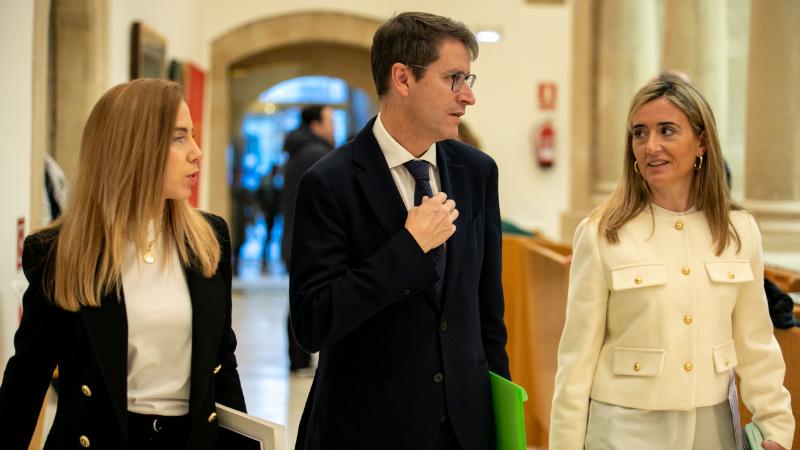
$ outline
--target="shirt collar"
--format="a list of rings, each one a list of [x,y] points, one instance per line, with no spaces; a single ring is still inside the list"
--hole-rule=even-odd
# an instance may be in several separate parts
[[[416,158],[394,139],[385,128],[382,122],[380,113],[379,112],[372,129],[373,133],[382,151],[390,169],[401,165],[408,161],[416,159],[426,161],[436,168],[436,143],[434,143],[418,158]]]

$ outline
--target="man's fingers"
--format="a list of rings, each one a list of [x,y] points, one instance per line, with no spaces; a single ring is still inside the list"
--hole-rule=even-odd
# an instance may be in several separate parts
[[[459,216],[460,215],[459,210],[458,210],[454,208],[450,213],[451,222],[455,222],[455,221]]]

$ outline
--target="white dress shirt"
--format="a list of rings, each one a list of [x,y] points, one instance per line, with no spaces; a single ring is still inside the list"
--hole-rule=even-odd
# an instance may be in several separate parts
[[[175,245],[165,246],[161,237],[153,245],[151,249],[157,260],[152,264],[146,264],[132,241],[128,243],[122,270],[122,282],[127,314],[128,332],[127,410],[135,413],[177,416],[188,414],[189,404],[192,343],[192,307],[184,272]]]
[[[408,161],[416,159],[426,161],[430,164],[429,170],[431,190],[434,195],[438,193],[440,181],[436,160],[436,143],[432,144],[426,152],[417,159],[390,135],[383,125],[379,112],[373,126],[373,133],[382,151],[400,195],[408,211],[414,206],[414,199],[415,181],[413,177],[403,164]]]

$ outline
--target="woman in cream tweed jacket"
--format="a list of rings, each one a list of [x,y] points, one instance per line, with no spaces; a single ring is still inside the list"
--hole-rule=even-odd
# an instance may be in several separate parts
[[[754,218],[729,199],[713,115],[706,101],[690,84],[666,74],[645,85],[634,97],[629,114],[624,173],[616,192],[590,217],[581,223],[575,234],[566,322],[560,344],[550,431],[550,449],[725,449],[737,447],[728,396],[732,368],[741,378],[741,395],[766,439],[765,449],[791,449],[794,427],[788,391],[782,386],[785,366],[772,329],[764,293],[761,237]]]

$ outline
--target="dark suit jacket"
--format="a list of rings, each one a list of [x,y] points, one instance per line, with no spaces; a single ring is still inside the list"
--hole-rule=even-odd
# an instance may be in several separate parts
[[[294,221],[296,195],[300,179],[311,166],[333,149],[332,145],[313,133],[308,126],[301,126],[300,128],[291,132],[287,135],[284,147],[289,156],[284,168],[284,182],[280,208],[283,219],[283,231],[281,243],[281,254],[283,262],[288,265],[290,260],[292,233]]]
[[[100,308],[84,308],[77,312],[70,312],[57,308],[44,296],[42,288],[42,269],[52,262],[51,256],[57,237],[57,231],[35,233],[24,240],[23,269],[30,284],[24,296],[22,321],[15,336],[15,354],[8,362],[0,391],[0,431],[4,449],[27,449],[47,388],[56,365],[59,369],[59,395],[56,415],[44,449],[82,449],[79,436],[87,436],[93,449],[127,449],[127,323],[124,300],[114,293],[104,296]],[[231,327],[231,252],[227,225],[220,217],[205,215],[216,231],[221,245],[222,257],[216,273],[208,279],[192,268],[184,268],[192,305],[192,337],[189,449],[217,449],[217,422],[208,420],[217,401],[244,412],[245,406],[234,354],[236,339]],[[82,386],[90,388],[91,396],[83,395]]]
[[[308,351],[320,351],[319,366],[299,429],[297,449],[431,449],[443,416],[448,416],[462,446],[467,450],[494,448],[494,426],[488,369],[508,378],[501,270],[501,238],[496,165],[490,157],[473,148],[451,140],[437,143],[437,158],[442,190],[453,198],[459,210],[456,233],[447,242],[447,264],[441,308],[432,295],[437,276],[433,263],[404,227],[407,212],[371,129],[374,119],[350,142],[322,159],[308,171],[300,183],[292,252],[290,293],[292,322],[298,342]]]

